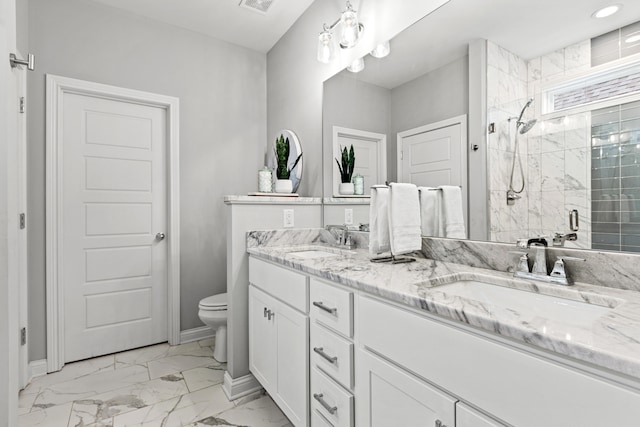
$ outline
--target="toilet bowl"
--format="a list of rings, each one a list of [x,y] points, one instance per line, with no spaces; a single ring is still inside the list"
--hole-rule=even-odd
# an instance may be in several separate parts
[[[227,341],[226,337],[227,315],[227,293],[223,293],[203,298],[199,304],[199,317],[204,324],[215,330],[215,344],[213,356],[219,362],[227,362]]]

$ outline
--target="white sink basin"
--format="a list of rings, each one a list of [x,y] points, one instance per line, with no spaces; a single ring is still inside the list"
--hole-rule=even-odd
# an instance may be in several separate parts
[[[611,310],[611,307],[605,307],[581,301],[577,301],[549,295],[535,293],[517,289],[470,280],[457,282],[443,285],[438,289],[447,295],[460,297],[469,300],[476,301],[482,304],[482,308],[490,312],[503,312],[508,311],[515,312],[524,321],[529,321],[537,323],[558,322],[567,325],[572,325],[584,327],[592,323]]]
[[[339,254],[322,250],[301,250],[303,251],[298,251],[291,253],[291,257],[292,256],[304,259],[313,259],[331,257],[335,257],[339,255]]]

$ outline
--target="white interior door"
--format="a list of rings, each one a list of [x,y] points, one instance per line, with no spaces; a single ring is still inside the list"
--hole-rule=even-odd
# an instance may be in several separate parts
[[[363,176],[364,182],[365,195],[368,195],[370,186],[377,184],[384,184],[387,178],[386,171],[386,135],[377,133],[339,127],[335,126],[333,132],[334,157],[340,161],[341,157],[341,147],[349,147],[353,144],[355,158],[354,175],[359,174]],[[339,197],[338,186],[341,180],[337,164],[334,163],[333,167],[334,171],[334,186],[333,194]]]
[[[167,243],[155,234],[166,232],[167,218],[166,165],[166,109],[84,94],[64,93],[62,103],[64,113],[61,130],[62,156],[60,175],[62,193],[61,232],[61,273],[64,298],[64,361],[68,362],[166,341],[167,337]]]
[[[419,186],[437,187],[443,185],[461,186],[462,190],[464,216],[467,218],[467,135],[466,116],[461,116],[452,119],[439,122],[398,133],[398,181],[413,183]]]

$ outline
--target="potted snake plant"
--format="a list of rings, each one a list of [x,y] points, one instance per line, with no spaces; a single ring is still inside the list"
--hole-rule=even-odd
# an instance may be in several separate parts
[[[296,166],[302,157],[302,153],[298,156],[291,167],[288,167],[290,150],[289,138],[285,139],[283,135],[280,135],[280,137],[276,138],[274,150],[277,164],[276,167],[276,176],[275,189],[276,193],[291,193],[293,190],[293,185],[290,176],[291,172]]]
[[[354,170],[355,161],[355,157],[353,145],[351,145],[349,150],[345,147],[341,148],[341,162],[336,159],[341,179],[338,190],[340,195],[354,195],[354,185],[352,182],[352,178]]]

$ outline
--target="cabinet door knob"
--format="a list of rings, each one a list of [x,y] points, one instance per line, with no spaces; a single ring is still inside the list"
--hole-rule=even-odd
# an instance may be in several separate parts
[[[323,347],[314,347],[313,349],[315,353],[319,354],[322,357],[329,362],[333,364],[335,364],[338,359],[338,358],[334,356],[330,356],[326,353],[324,352]]]
[[[267,318],[265,317],[267,317],[268,309],[265,307],[264,306],[263,317]]]
[[[270,320],[275,317],[275,312],[274,312],[270,310],[269,309],[267,313],[268,315],[268,320]]]
[[[324,311],[334,315],[338,314],[337,313],[337,308],[332,308],[325,306],[323,302],[322,301],[318,302],[319,301],[314,301],[312,304],[317,307]]]
[[[318,401],[331,415],[335,414],[335,413],[338,409],[338,407],[329,405],[324,399],[322,393],[318,394],[313,394],[314,399]]]
[[[439,419],[435,421],[435,427],[446,427],[445,423],[444,425]]]

